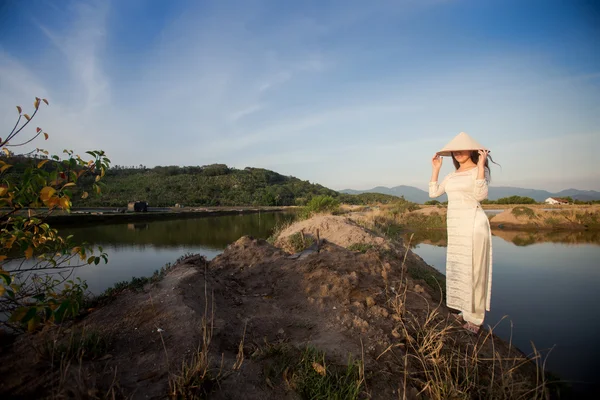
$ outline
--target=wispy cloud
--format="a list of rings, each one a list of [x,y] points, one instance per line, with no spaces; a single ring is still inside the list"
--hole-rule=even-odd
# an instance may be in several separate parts
[[[72,3],[63,13],[62,21],[70,21],[67,27],[60,32],[40,23],[39,27],[52,43],[64,56],[67,62],[67,67],[76,81],[72,89],[76,90],[79,85],[83,91],[83,102],[79,103],[85,113],[89,113],[99,107],[110,103],[110,87],[109,80],[103,70],[101,61],[102,57],[102,52],[106,44],[107,30],[106,25],[110,2],[94,1],[96,2],[82,2]]]

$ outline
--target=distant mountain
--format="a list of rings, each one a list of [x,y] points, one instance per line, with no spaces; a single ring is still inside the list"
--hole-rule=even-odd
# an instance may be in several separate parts
[[[362,191],[360,190],[346,189],[339,191],[342,193],[352,194],[371,193],[379,193],[401,197],[402,195],[407,200],[418,203],[423,203],[429,200],[431,200],[427,192],[418,188],[411,186],[400,185],[390,188],[380,186],[367,190]],[[442,202],[447,200],[445,195],[444,195],[437,199]]]
[[[556,193],[543,190],[530,189],[514,187],[498,187],[490,186],[488,197],[491,200],[496,200],[500,198],[512,196],[521,196],[530,197],[539,202],[543,201],[549,197],[571,197],[574,199],[585,201],[596,200],[600,200],[600,192],[587,190],[569,189]],[[429,200],[431,200],[427,192],[418,188],[410,186],[401,185],[390,188],[379,186],[372,189],[361,191],[360,190],[346,189],[339,191],[342,193],[354,194],[367,193],[379,193],[397,196],[403,196],[407,200],[421,204]],[[436,199],[443,202],[447,200],[446,194]]]

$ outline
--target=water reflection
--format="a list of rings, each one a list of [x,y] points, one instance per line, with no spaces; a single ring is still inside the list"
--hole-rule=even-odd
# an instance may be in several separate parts
[[[577,245],[588,244],[600,246],[600,231],[517,231],[497,229],[492,229],[493,236],[520,247],[543,243],[553,243],[565,245]],[[410,240],[412,250],[420,244],[428,244],[436,246],[447,247],[447,234],[446,230],[438,230],[418,231],[404,234],[404,238],[407,244]]]
[[[102,244],[103,246],[110,245],[116,248],[131,246],[143,246],[150,245],[154,248],[176,248],[201,245],[206,248],[217,249],[222,249],[242,236],[247,235],[259,238],[267,238],[271,233],[274,226],[285,223],[293,218],[293,214],[285,213],[262,213],[260,214],[252,214],[217,216],[160,221],[78,227],[77,228],[69,227],[59,228],[60,234],[65,235],[73,234],[76,240],[80,238],[90,243]]]

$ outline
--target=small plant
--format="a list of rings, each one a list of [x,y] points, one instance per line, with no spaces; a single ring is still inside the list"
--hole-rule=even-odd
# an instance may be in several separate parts
[[[536,218],[536,215],[533,209],[526,207],[525,207],[519,206],[521,207],[516,207],[511,210],[511,212],[516,218],[523,216],[527,217],[528,219],[532,219]]]
[[[272,233],[271,234],[266,240],[269,244],[274,245],[276,241],[281,233],[282,232],[292,224],[293,220],[292,218],[291,220],[287,220],[282,223],[278,223],[273,229]]]
[[[301,396],[306,399],[325,400],[347,400],[357,399],[362,389],[363,382],[360,372],[362,368],[361,363],[350,359],[345,367],[327,364],[324,353],[313,348],[307,348],[304,352],[301,360],[295,372],[293,383],[296,389]]]
[[[353,360],[350,356],[346,365],[337,365],[328,363],[323,352],[311,347],[302,350],[286,343],[270,344],[266,343],[264,347],[258,348],[254,353],[252,357],[265,363],[265,377],[267,384],[271,387],[279,381],[285,381],[288,387],[294,390],[304,399],[328,400],[333,399],[357,399],[363,389],[364,379],[363,363],[358,360]]]
[[[355,243],[349,246],[348,245],[348,250],[362,252],[360,253],[365,253],[369,250],[370,250],[374,247],[372,244],[362,243]]]
[[[301,252],[314,243],[315,239],[309,235],[305,235],[301,232],[296,232],[288,237],[287,239],[290,249],[295,253]]]
[[[109,344],[109,339],[96,331],[92,331],[86,332],[85,329],[72,331],[67,340],[62,340],[55,338],[44,341],[42,345],[38,350],[41,356],[55,365],[73,360],[93,360],[104,356],[107,352]]]

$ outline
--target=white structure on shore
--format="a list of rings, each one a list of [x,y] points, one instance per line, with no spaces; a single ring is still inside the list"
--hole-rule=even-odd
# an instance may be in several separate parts
[[[550,197],[543,201],[547,204],[569,204],[569,201],[565,199],[562,198]]]

